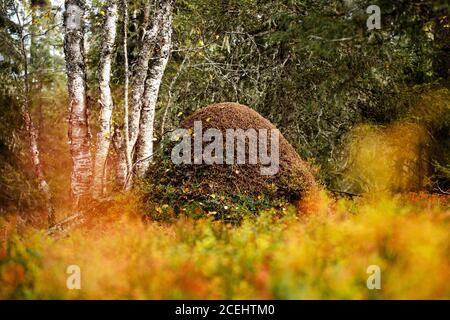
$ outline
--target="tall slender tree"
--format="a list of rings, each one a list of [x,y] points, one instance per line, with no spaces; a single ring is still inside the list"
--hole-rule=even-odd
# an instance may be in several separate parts
[[[125,178],[121,183],[126,190],[130,186],[127,186],[127,175],[131,172],[132,164],[129,135],[129,71],[128,48],[128,25],[129,21],[128,0],[123,0],[123,16],[124,14],[123,23],[123,41],[124,63],[124,111],[124,130],[125,134],[123,135],[124,143],[124,147],[125,155],[123,156],[119,155],[119,159],[125,159],[127,165],[119,164],[119,170],[123,170],[124,167],[127,170],[117,175]]]
[[[47,40],[40,37],[40,33],[44,31],[43,28],[44,22],[42,22],[45,15],[51,7],[49,0],[31,0],[30,3],[31,16],[30,41],[30,67],[32,67],[29,74],[32,74],[32,83],[34,84],[34,88],[30,88],[33,96],[38,96],[34,98],[38,114],[38,122],[37,127],[39,135],[39,144],[42,141],[41,136],[44,119],[44,114],[43,95],[45,70],[49,63],[50,47]],[[46,30],[48,33],[50,30]]]
[[[132,101],[129,132],[130,142],[130,148],[129,152],[133,152],[139,135],[140,120],[143,103],[143,98],[145,90],[145,86],[151,55],[155,46],[155,42],[158,36],[165,15],[170,10],[168,10],[172,5],[172,0],[158,0],[156,6],[154,17],[150,26],[145,32],[145,33],[137,60],[134,66],[132,84]]]
[[[153,155],[154,123],[155,113],[157,101],[162,80],[169,58],[172,44],[172,5],[169,1],[169,5],[165,9],[163,20],[158,36],[151,65],[148,71],[144,95],[143,107],[141,112],[139,136],[136,148],[136,172],[138,176],[142,177],[146,172],[150,164]]]
[[[29,56],[26,44],[26,32],[24,24],[24,19],[21,15],[18,7],[14,0],[13,5],[17,24],[20,29],[20,50],[22,57],[23,71],[21,111],[25,127],[29,140],[29,144],[31,159],[36,177],[38,182],[39,189],[45,199],[48,221],[51,226],[55,223],[55,217],[51,191],[44,174],[40,158],[40,152],[38,142],[39,133],[35,126],[30,113],[30,86],[29,69],[28,56]]]
[[[106,5],[106,16],[103,29],[103,38],[102,47],[98,72],[99,77],[100,99],[101,110],[100,119],[100,129],[97,135],[97,144],[94,170],[93,193],[94,198],[102,197],[105,185],[105,177],[106,161],[110,147],[112,133],[111,130],[111,124],[113,109],[113,100],[110,86],[111,74],[112,56],[116,37],[117,21],[118,0],[110,0]]]
[[[86,95],[86,79],[84,49],[84,24],[85,0],[65,0],[64,26],[65,30],[64,49],[68,82],[69,102],[68,133],[72,160],[71,191],[75,208],[81,208],[82,200],[90,198],[91,185],[92,181],[92,162],[90,148],[90,136]]]

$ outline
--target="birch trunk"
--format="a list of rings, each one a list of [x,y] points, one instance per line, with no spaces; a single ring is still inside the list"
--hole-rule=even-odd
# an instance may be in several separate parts
[[[113,101],[110,86],[111,73],[112,55],[116,38],[117,18],[117,11],[118,9],[117,0],[112,0],[108,2],[106,10],[106,18],[104,23],[102,47],[98,72],[99,76],[100,102],[101,107],[100,120],[100,129],[97,135],[97,144],[94,169],[93,192],[94,199],[103,196],[105,188],[105,171],[106,161],[110,147],[111,135],[111,123],[113,108]]]
[[[123,38],[124,64],[124,76],[125,80],[124,87],[124,133],[124,150],[120,150],[125,152],[125,154],[122,158],[124,157],[126,161],[126,167],[124,172],[118,172],[118,175],[122,175],[126,178],[124,178],[122,187],[127,191],[130,187],[129,180],[127,179],[129,174],[131,173],[132,163],[130,144],[129,137],[129,72],[128,49],[128,25],[129,21],[128,4],[128,0],[123,0],[124,19],[123,26],[124,31]],[[119,162],[118,166],[118,170],[123,170],[123,166]]]
[[[68,132],[72,162],[71,187],[71,193],[73,200],[74,208],[79,209],[83,200],[89,199],[92,179],[92,162],[90,150],[90,136],[86,98],[86,81],[84,51],[84,26],[85,0],[65,0],[65,7],[64,23],[65,31],[64,48],[68,83],[69,103]]]
[[[112,144],[116,154],[116,176],[115,174],[116,179],[116,183],[118,187],[123,188],[126,183],[128,169],[127,171],[126,149],[126,145],[123,143],[126,141],[122,136],[121,129],[115,128],[112,138]]]
[[[30,152],[36,178],[37,178],[39,189],[44,197],[46,205],[48,224],[52,227],[55,223],[55,213],[53,205],[53,201],[51,191],[49,186],[45,178],[40,160],[40,154],[38,144],[38,132],[35,127],[27,107],[22,114],[24,121],[25,126],[29,139],[29,144]]]
[[[132,103],[129,132],[131,153],[134,148],[139,134],[140,119],[142,106],[142,102],[145,88],[145,82],[148,72],[150,56],[154,47],[156,38],[159,32],[160,27],[165,13],[171,5],[171,0],[158,0],[155,14],[150,28],[145,33],[139,55],[135,65],[132,83]]]
[[[155,49],[155,55],[152,60],[152,64],[148,72],[145,89],[143,103],[144,103],[141,114],[139,137],[136,147],[136,173],[141,178],[146,172],[151,162],[153,154],[153,143],[154,121],[156,105],[163,76],[170,55],[172,32],[172,7],[167,7],[157,41],[157,46]]]
[[[24,67],[23,94],[23,99],[21,109],[25,127],[29,140],[30,155],[38,185],[40,191],[44,197],[46,205],[48,222],[50,226],[55,225],[55,215],[50,188],[45,178],[40,160],[40,154],[38,144],[38,140],[39,134],[35,127],[30,114],[30,83],[28,65],[28,56],[25,43],[25,37],[24,28],[22,24],[22,20],[20,17],[18,8],[14,6],[16,17],[20,26],[21,36],[21,51]]]

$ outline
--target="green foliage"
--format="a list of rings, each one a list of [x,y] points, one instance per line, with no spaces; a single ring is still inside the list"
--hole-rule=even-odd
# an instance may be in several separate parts
[[[238,1],[180,0],[175,7],[173,49],[158,100],[156,124],[158,130],[165,121],[165,132],[177,126],[183,117],[213,102],[236,101],[251,106],[277,126],[302,157],[320,168],[318,177],[331,188],[349,188],[350,184],[343,184],[345,146],[354,128],[364,124],[388,126],[399,120],[418,122],[431,132],[432,142],[427,159],[434,166],[426,175],[433,180],[430,189],[440,188],[445,191],[450,187],[444,171],[449,161],[448,114],[440,112],[446,110],[448,83],[449,6],[447,1],[388,1],[337,1],[303,0],[262,2],[253,0]],[[27,35],[28,64],[32,85],[30,89],[33,117],[41,130],[44,163],[47,173],[69,166],[67,158],[58,164],[53,155],[67,152],[64,138],[65,98],[63,91],[66,85],[63,70],[61,8],[39,2],[37,7],[30,1],[22,1],[20,8],[25,18],[22,22]],[[13,1],[2,1],[0,8],[0,66],[2,122],[1,128],[2,152],[6,158],[25,158],[26,140],[18,134],[21,116],[12,114],[20,108],[15,97],[23,100],[23,56],[18,40],[21,29],[12,9]],[[99,108],[97,72],[102,35],[104,1],[94,0],[87,7],[87,73],[92,132],[96,133]],[[129,58],[132,67],[139,52],[139,43],[146,23],[151,21],[154,8],[149,0],[130,1]],[[34,186],[28,182],[31,177],[25,163],[9,160],[2,178],[9,190],[3,199],[12,198],[13,207],[25,207],[18,204]],[[121,127],[122,121],[124,58],[122,50],[123,26],[120,14],[114,56],[112,89],[115,103],[114,125]],[[365,9],[372,4],[380,5],[382,17],[382,30],[367,31]],[[62,204],[68,193],[63,191],[67,182],[58,170],[49,181],[63,194]],[[155,131],[159,144],[163,139],[161,130]],[[23,181],[15,186],[13,181]]]
[[[210,1],[179,1],[177,7],[174,25],[176,49],[167,70],[159,106],[159,118],[165,111],[170,81],[178,74],[177,80],[170,93],[172,102],[168,123],[175,127],[179,120],[178,113],[189,114],[213,102],[236,101],[250,106],[277,125],[302,156],[321,167],[320,178],[332,187],[338,184],[341,174],[338,163],[346,134],[358,123],[388,124],[403,117],[412,104],[414,96],[409,94],[409,87],[438,80],[442,73],[436,70],[437,57],[444,48],[448,31],[448,5],[443,1],[427,3],[416,1],[378,1],[382,11],[382,30],[367,31],[366,22],[368,15],[364,10],[373,2],[363,1],[291,1],[287,2],[227,1],[212,5]],[[188,61],[180,72],[181,62],[187,57]]]
[[[0,132],[0,213],[10,212],[19,213],[25,216],[32,212],[41,210],[44,202],[37,186],[29,155],[29,139],[23,130],[22,105],[26,99],[30,101],[30,110],[35,126],[39,132],[38,142],[41,148],[41,160],[44,165],[44,170],[50,168],[50,184],[59,193],[55,198],[59,200],[59,195],[65,198],[67,188],[62,181],[64,177],[60,175],[61,170],[54,170],[62,166],[66,171],[67,165],[64,161],[65,157],[55,157],[55,154],[68,156],[68,151],[66,147],[64,130],[66,86],[63,70],[63,56],[57,51],[62,42],[61,26],[57,23],[61,13],[60,8],[51,6],[44,1],[1,1],[0,6],[0,64],[0,107],[1,111]],[[27,69],[28,90],[25,90],[25,65]],[[19,40],[23,32],[25,49]]]
[[[6,250],[0,249],[0,299],[24,298],[31,299],[449,299],[450,293],[448,201],[443,197],[420,194],[398,197],[368,197],[356,200],[340,200],[325,212],[299,218],[292,206],[285,211],[277,209],[264,210],[257,218],[248,217],[238,226],[205,219],[196,220],[181,218],[174,224],[166,225],[156,222],[142,223],[124,216],[122,207],[116,208],[121,216],[112,223],[98,223],[89,230],[78,230],[69,237],[55,241],[40,233],[33,231],[20,238],[13,232],[9,233]],[[83,290],[67,290],[67,267],[74,264],[81,268]],[[366,285],[368,276],[367,267],[376,264],[382,270],[382,290],[368,290]],[[15,228],[4,224],[0,221],[0,227]]]
[[[173,222],[180,217],[203,218],[207,217],[234,224],[240,224],[244,218],[256,218],[258,211],[273,207],[284,208],[288,205],[287,201],[275,196],[276,190],[271,193],[267,193],[256,196],[214,191],[210,184],[216,183],[214,181],[210,181],[207,172],[199,170],[197,176],[192,177],[192,171],[186,169],[184,165],[174,165],[169,157],[159,155],[154,157],[156,165],[150,170],[155,169],[149,176],[141,181],[139,188],[144,195],[142,200],[146,205],[146,216],[156,221]]]

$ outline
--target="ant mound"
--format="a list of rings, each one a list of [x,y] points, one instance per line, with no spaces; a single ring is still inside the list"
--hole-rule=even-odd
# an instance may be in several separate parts
[[[226,202],[225,198],[254,200],[296,202],[311,190],[315,190],[317,186],[308,164],[302,160],[290,143],[285,139],[272,123],[250,108],[236,103],[221,103],[208,106],[187,117],[181,124],[184,134],[165,146],[162,154],[156,155],[146,179],[152,186],[148,191],[154,195],[164,193],[164,198],[190,201],[196,199],[204,203],[212,200]]]

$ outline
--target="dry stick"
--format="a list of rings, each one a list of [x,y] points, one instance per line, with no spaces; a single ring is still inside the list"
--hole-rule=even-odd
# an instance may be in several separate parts
[[[163,137],[165,129],[166,120],[168,115],[171,108],[173,95],[172,92],[173,92],[173,88],[175,84],[182,72],[185,64],[190,57],[190,53],[186,53],[186,54],[176,74],[173,78],[169,86],[168,94],[168,98],[167,105],[166,105],[162,119],[160,133],[161,131],[161,137]]]
[[[46,230],[46,235],[59,239],[63,237],[68,236],[71,231],[79,227],[81,227],[91,220],[96,217],[95,213],[100,211],[99,208],[104,204],[113,203],[115,199],[108,198],[104,198],[99,202],[92,208],[90,212],[77,212],[72,215],[67,217],[61,221]]]
[[[132,166],[131,170],[128,174],[126,178],[125,186],[126,185],[131,185],[132,177],[136,175],[133,172],[136,167],[140,164],[145,161],[151,161],[152,157],[153,159],[153,154],[152,154],[147,157],[136,161]]]
[[[358,194],[346,191],[336,190],[334,189],[330,189],[331,192],[342,194],[350,197],[361,197],[362,195],[363,194]]]
[[[441,193],[446,195],[450,195],[450,192],[442,190],[440,186],[437,184],[437,190]]]
[[[86,219],[85,215],[81,213],[75,213],[75,214],[68,217],[53,226],[47,230],[46,235],[51,236],[52,236],[58,239],[68,235],[69,232],[73,229],[85,223]]]

